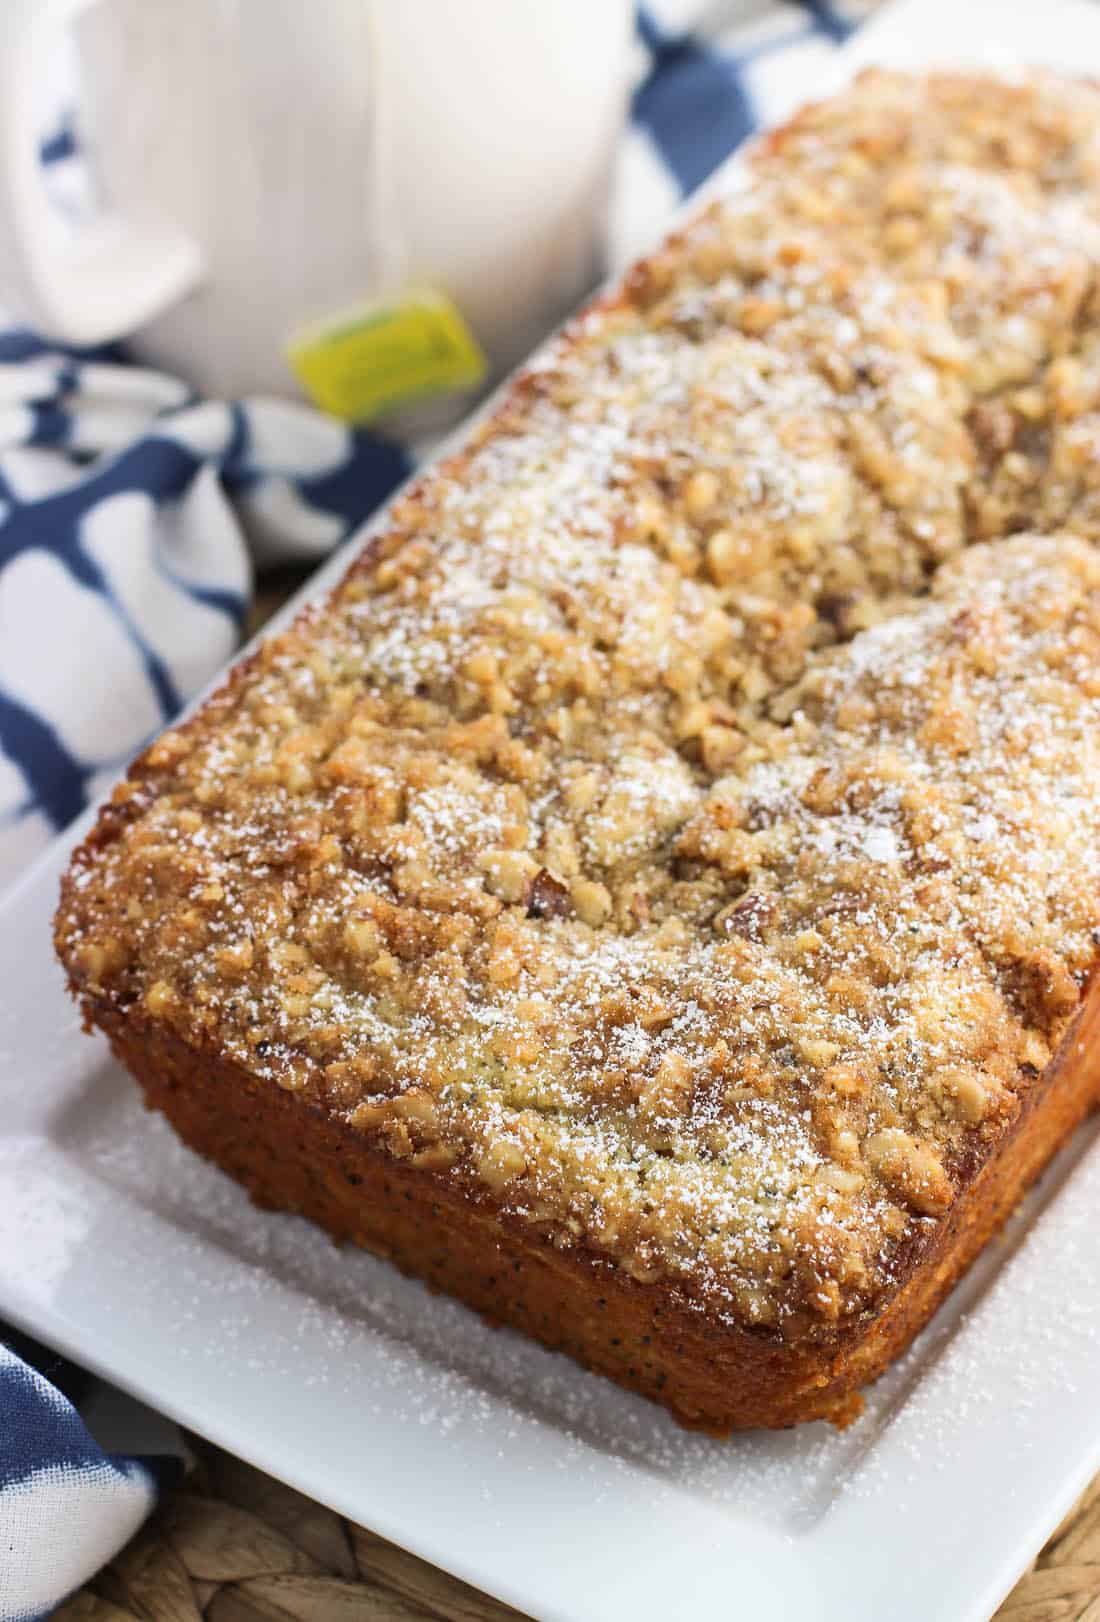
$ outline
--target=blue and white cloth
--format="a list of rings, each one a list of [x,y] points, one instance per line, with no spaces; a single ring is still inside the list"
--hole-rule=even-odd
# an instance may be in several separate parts
[[[181,381],[127,365],[119,353],[63,354],[23,331],[0,329],[0,891],[227,659],[239,640],[257,566],[325,556],[403,478],[412,464],[408,451],[292,404],[267,400],[231,404],[196,400]],[[874,2],[857,0],[654,0],[638,12],[636,85],[609,222],[612,254],[619,263],[651,242],[663,216],[755,128],[781,118],[815,88],[828,59]],[[164,1422],[0,1327],[0,1622],[48,1616],[63,1597],[115,1554],[148,1513],[166,1473],[179,1468],[182,1449]],[[78,184],[79,156],[63,133],[47,144],[59,200]],[[101,1435],[108,1414],[114,1439]]]
[[[238,642],[252,587],[253,563],[321,558],[406,474],[411,464],[404,450],[289,402],[270,400],[239,404],[192,400],[177,380],[121,364],[63,356],[25,333],[0,333],[0,884],[80,811],[153,733],[228,659]]]
[[[9,1345],[0,1341],[0,1616],[6,1619],[48,1616],[65,1594],[79,1586],[137,1530],[152,1508],[158,1490],[182,1476],[185,1456],[177,1434],[165,1419],[96,1381],[70,1363],[23,1337],[11,1337]],[[122,1455],[111,1451],[120,1437],[128,1450]]]

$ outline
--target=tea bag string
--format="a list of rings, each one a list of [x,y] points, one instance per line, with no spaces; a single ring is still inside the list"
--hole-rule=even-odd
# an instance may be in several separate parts
[[[401,211],[394,193],[395,169],[393,161],[394,133],[391,103],[387,93],[382,25],[374,7],[368,7],[366,20],[370,59],[367,92],[370,98],[369,110],[366,214],[375,285],[384,295],[396,292],[408,282],[410,263],[407,236],[401,224]]]

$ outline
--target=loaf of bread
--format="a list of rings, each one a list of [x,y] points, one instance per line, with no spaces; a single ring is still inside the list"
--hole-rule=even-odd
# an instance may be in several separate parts
[[[297,1211],[713,1431],[852,1416],[860,1388],[903,1348],[1100,1091],[1100,998],[1088,990],[1100,932],[1100,91],[1061,79],[869,74],[837,100],[809,109],[756,150],[749,185],[706,210],[542,351],[462,452],[404,493],[334,593],[236,667],[218,693],[138,759],[71,863],[56,923],[57,946],[85,1014],[184,1138],[270,1206]]]

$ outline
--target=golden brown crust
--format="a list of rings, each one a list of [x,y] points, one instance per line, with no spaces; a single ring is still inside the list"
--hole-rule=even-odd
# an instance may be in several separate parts
[[[1100,257],[1098,92],[1040,76],[1023,83],[871,75],[838,101],[809,109],[758,153],[753,190],[710,209],[546,349],[463,453],[409,491],[334,594],[236,669],[220,693],[138,760],[65,878],[56,938],[74,990],[184,1134],[273,1202],[299,1205],[337,1232],[347,1225],[277,1138],[298,1118],[320,1158],[351,1141],[378,1178],[438,1191],[547,1280],[597,1272],[627,1316],[669,1305],[724,1351],[723,1394],[679,1363],[672,1405],[716,1425],[789,1422],[840,1402],[922,1318],[1031,1163],[1019,1136],[1049,1152],[1067,1090],[1078,1106],[1086,1081],[1050,1071],[1095,960],[1100,883],[1100,571],[1086,468],[1094,406],[1089,344]],[[595,1367],[613,1362],[566,1312],[561,1326]],[[465,1260],[439,1280],[479,1304]],[[235,1152],[231,1129],[236,1098],[247,1097],[249,1133]],[[187,1083],[160,1096],[151,1054]],[[1019,534],[1026,517],[1072,533]]]
[[[858,1392],[904,1350],[1056,1150],[1095,1102],[1100,1088],[1100,995],[1092,995],[1058,1062],[1030,1096],[1011,1133],[974,1175],[946,1222],[909,1249],[891,1300],[823,1345],[802,1347],[701,1314],[666,1281],[644,1285],[585,1249],[560,1250],[508,1216],[486,1192],[473,1201],[437,1174],[409,1167],[372,1149],[337,1119],[263,1085],[217,1053],[189,1050],[162,1023],[130,1019],[107,1007],[88,1010],[145,1093],[148,1106],[161,1110],[187,1143],[236,1177],[260,1205],[303,1213],[340,1240],[359,1243],[481,1312],[490,1322],[512,1326],[665,1406],[684,1424],[720,1435],[739,1427],[781,1428],[816,1418],[846,1424],[859,1410]]]

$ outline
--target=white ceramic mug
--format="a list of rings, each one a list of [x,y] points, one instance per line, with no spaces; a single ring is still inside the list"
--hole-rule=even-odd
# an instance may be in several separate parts
[[[30,325],[58,340],[88,344],[131,334],[139,358],[177,372],[206,393],[296,392],[283,352],[294,330],[364,299],[416,284],[440,288],[454,300],[498,371],[516,362],[596,275],[610,162],[625,104],[631,0],[6,0],[0,32],[0,299]],[[59,26],[73,21],[80,67],[81,124],[104,207],[75,232],[46,199],[39,160],[36,97]]]

